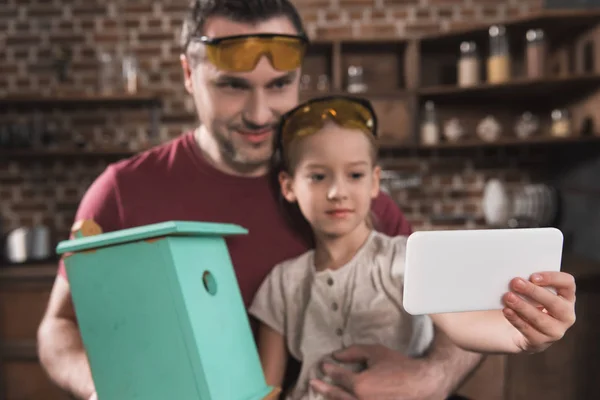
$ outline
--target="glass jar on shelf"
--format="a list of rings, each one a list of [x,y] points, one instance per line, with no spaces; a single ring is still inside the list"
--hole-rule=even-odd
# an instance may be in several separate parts
[[[139,74],[138,59],[132,54],[128,54],[123,57],[122,64],[123,80],[124,82],[125,92],[132,95],[138,93]]]
[[[111,95],[116,93],[120,82],[119,77],[119,67],[117,63],[117,56],[113,53],[102,49],[98,51],[97,58],[99,66],[98,81],[98,92],[102,95]]]
[[[526,111],[518,117],[514,127],[517,138],[522,139],[526,139],[531,137],[538,133],[540,126],[540,122],[538,117],[532,113],[528,111]]]
[[[505,25],[493,25],[489,28],[490,50],[487,67],[488,78],[488,82],[496,84],[500,83],[504,83],[510,80],[511,76],[511,63],[510,50]]]
[[[533,79],[538,79],[543,77],[545,72],[546,46],[544,31],[540,29],[532,29],[526,32],[526,57],[527,77]]]
[[[348,67],[347,78],[347,91],[350,93],[365,93],[368,89],[367,85],[364,80],[363,66],[352,65]]]
[[[317,83],[317,91],[322,92],[326,92],[330,90],[330,82],[329,78],[327,74],[322,74],[318,76]]]
[[[300,90],[304,92],[312,90],[311,89],[311,75],[307,74],[303,74],[301,77],[300,82]]]
[[[464,87],[476,85],[480,83],[480,61],[477,49],[476,43],[471,41],[466,41],[461,43],[460,48],[460,58],[458,64],[458,86]]]
[[[569,113],[567,109],[554,109],[551,114],[552,123],[551,128],[551,136],[556,137],[563,138],[571,136],[572,131],[571,121]]]

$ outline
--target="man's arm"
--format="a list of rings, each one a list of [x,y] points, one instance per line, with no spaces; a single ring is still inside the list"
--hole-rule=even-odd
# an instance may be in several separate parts
[[[428,383],[437,388],[436,392],[444,396],[439,399],[447,398],[456,391],[469,376],[473,374],[484,358],[482,354],[466,351],[455,345],[445,333],[436,328],[433,342],[428,352],[423,359],[425,367],[430,371]]]
[[[57,385],[80,399],[89,399],[95,392],[89,365],[81,339],[78,328],[71,298],[71,294],[68,282],[64,277],[59,275],[56,279],[52,290],[46,312],[39,327],[37,336],[40,362],[50,377]]]
[[[68,280],[62,259],[58,269],[58,274],[52,290],[46,311],[39,326],[37,334],[38,355],[42,366],[55,384],[80,399],[88,400],[96,394],[88,362],[77,323]],[[115,171],[110,166],[90,187],[83,198],[76,214],[75,221],[86,219],[93,219],[105,232],[122,228],[119,194],[117,190]]]
[[[323,380],[314,380],[310,382],[313,389],[327,400],[362,400],[373,399],[390,400],[394,399],[411,400],[445,400],[457,389],[473,368],[482,358],[479,354],[464,352],[453,345],[445,335],[441,334],[436,336],[430,352],[426,357],[413,358],[380,345],[354,345],[333,354],[334,358],[341,363],[361,363],[367,366],[365,370],[357,373],[339,365],[328,363],[323,363],[323,371],[330,380],[331,385]]]

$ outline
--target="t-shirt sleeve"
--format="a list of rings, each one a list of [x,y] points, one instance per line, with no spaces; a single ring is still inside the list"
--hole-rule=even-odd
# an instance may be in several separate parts
[[[403,291],[405,272],[405,267],[407,236],[398,236],[390,238],[389,246],[387,250],[389,261],[387,265],[389,269],[387,276],[389,276],[390,282],[387,286],[387,292],[390,297],[393,298],[399,308],[405,311],[404,306],[404,295]],[[415,357],[421,357],[430,346],[434,337],[434,326],[430,317],[426,315],[419,315],[415,316],[409,315],[412,330],[411,339],[408,348],[408,355]]]
[[[411,225],[392,198],[385,192],[381,191],[378,196],[372,203],[372,212],[374,220],[375,229],[389,236],[408,236],[413,233]]]
[[[249,308],[248,312],[258,320],[267,325],[282,335],[285,335],[285,303],[286,301],[283,288],[283,275],[281,266],[279,264],[269,273],[259,288]]]
[[[103,232],[108,232],[123,229],[123,225],[121,209],[121,200],[119,195],[115,169],[110,165],[90,186],[81,200],[75,215],[74,224],[78,221],[88,219],[92,220],[100,226]],[[60,258],[59,263],[58,274],[68,280],[64,264],[64,257]]]
[[[406,252],[407,236],[398,236],[390,238],[389,251],[388,249],[390,260],[389,266],[390,268],[389,275],[398,291],[399,295],[402,291],[404,282],[405,266]]]

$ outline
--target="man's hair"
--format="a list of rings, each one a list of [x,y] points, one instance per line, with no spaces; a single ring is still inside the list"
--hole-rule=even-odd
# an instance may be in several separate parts
[[[233,21],[252,24],[268,20],[275,17],[282,16],[288,17],[300,35],[306,35],[305,30],[300,16],[295,6],[288,0],[191,0],[188,13],[184,20],[180,40],[181,47],[185,50],[191,37],[195,35],[202,34],[206,21],[211,17],[218,16],[225,17]]]

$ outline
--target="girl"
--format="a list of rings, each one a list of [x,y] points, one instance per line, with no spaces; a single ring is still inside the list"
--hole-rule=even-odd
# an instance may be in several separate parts
[[[533,298],[545,308],[517,307],[498,311],[412,316],[405,312],[402,305],[403,274],[406,237],[390,237],[376,231],[370,215],[371,200],[378,194],[380,169],[377,165],[376,116],[369,101],[361,99],[337,96],[315,99],[299,106],[284,115],[278,128],[276,154],[281,164],[281,170],[278,176],[281,194],[301,215],[310,228],[314,249],[276,266],[262,284],[249,310],[260,322],[258,346],[267,384],[281,387],[288,351],[303,364],[299,378],[287,399],[294,400],[319,398],[310,386],[310,380],[322,378],[319,366],[333,352],[353,344],[380,344],[411,356],[421,356],[433,340],[434,324],[443,331],[459,346],[471,351],[512,353],[541,351],[560,338],[574,321],[574,282],[566,278],[567,284],[557,287],[559,296],[540,289]],[[362,365],[349,366],[360,371]]]

